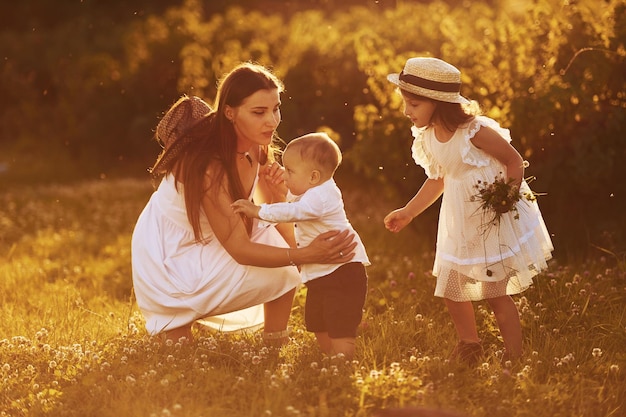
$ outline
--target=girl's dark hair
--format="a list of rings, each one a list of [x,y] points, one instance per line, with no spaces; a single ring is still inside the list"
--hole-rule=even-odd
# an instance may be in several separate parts
[[[203,196],[210,190],[216,196],[226,174],[229,193],[233,200],[249,197],[244,194],[244,189],[236,167],[237,138],[233,125],[225,116],[225,106],[239,107],[245,99],[259,90],[269,90],[278,89],[281,93],[284,88],[282,82],[267,69],[260,65],[249,63],[242,63],[225,75],[219,83],[213,110],[185,133],[193,139],[170,170],[178,182],[182,182],[187,215],[193,229],[196,240],[200,241],[202,237],[200,223]],[[216,169],[217,177],[211,177],[207,190],[206,174],[208,166],[215,163],[222,169]],[[273,150],[278,147],[273,144],[264,151],[259,161],[263,166],[268,157],[273,158]],[[251,231],[251,221],[244,217],[248,231]]]
[[[481,113],[477,102],[472,101],[468,104],[452,103],[435,100],[409,92],[402,90],[401,94],[406,97],[417,100],[429,100],[438,103],[431,117],[431,121],[437,121],[443,125],[443,127],[450,131],[454,131],[460,126],[465,124]]]

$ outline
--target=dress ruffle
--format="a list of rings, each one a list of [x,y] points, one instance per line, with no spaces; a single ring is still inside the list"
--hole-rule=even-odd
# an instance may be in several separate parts
[[[425,145],[424,138],[424,133],[427,128],[418,128],[414,126],[411,129],[414,140],[412,144],[412,156],[416,164],[423,167],[428,178],[435,179],[440,178],[444,175],[443,168],[435,162],[432,155]]]
[[[470,123],[463,136],[461,151],[462,162],[477,167],[484,167],[490,164],[491,158],[486,154],[472,144],[471,140],[482,127],[487,127],[493,130],[508,142],[512,140],[508,129],[503,128],[496,122],[492,119],[482,116],[476,116]]]

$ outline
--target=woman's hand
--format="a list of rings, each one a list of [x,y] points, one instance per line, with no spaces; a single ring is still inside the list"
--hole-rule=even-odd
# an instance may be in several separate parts
[[[406,226],[413,220],[413,216],[409,214],[406,208],[401,208],[393,211],[387,215],[384,219],[384,223],[386,228],[390,231],[396,233],[402,230]]]
[[[335,231],[326,232],[317,236],[306,248],[302,248],[303,255],[302,259],[298,259],[298,264],[313,263],[320,263],[324,264],[335,263],[344,263],[350,261],[355,255],[353,251],[357,244],[354,240],[354,235],[347,230],[341,232]]]
[[[259,185],[263,190],[264,193],[269,199],[268,203],[275,202],[285,202],[288,190],[283,177],[284,169],[281,165],[276,162],[271,163],[262,167],[259,176],[260,181]]]

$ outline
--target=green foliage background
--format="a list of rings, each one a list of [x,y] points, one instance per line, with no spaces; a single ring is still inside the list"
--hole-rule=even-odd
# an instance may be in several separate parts
[[[512,131],[515,147],[532,163],[526,173],[537,177],[532,188],[548,194],[539,201],[560,256],[585,254],[595,246],[617,252],[624,251],[626,148],[625,122],[626,112],[626,5],[620,0],[563,0],[418,1],[146,1],[131,2],[92,0],[59,3],[34,0],[1,5],[0,48],[0,179],[3,183],[61,181],[123,175],[143,175],[159,150],[151,138],[161,112],[183,92],[213,99],[217,79],[239,61],[253,60],[271,67],[287,83],[283,100],[283,120],[279,132],[285,140],[319,128],[331,129],[345,152],[344,173],[361,176],[363,192],[409,199],[424,178],[422,170],[411,162],[409,124],[400,111],[400,103],[385,75],[400,71],[407,57],[430,54],[453,63],[463,71],[463,95],[478,100],[487,114]],[[437,213],[434,206],[414,227],[431,237]]]

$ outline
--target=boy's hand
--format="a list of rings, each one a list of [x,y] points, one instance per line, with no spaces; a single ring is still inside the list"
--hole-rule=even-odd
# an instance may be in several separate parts
[[[231,207],[235,213],[239,214],[243,214],[249,218],[259,218],[260,207],[245,199],[241,199],[231,203]]]

